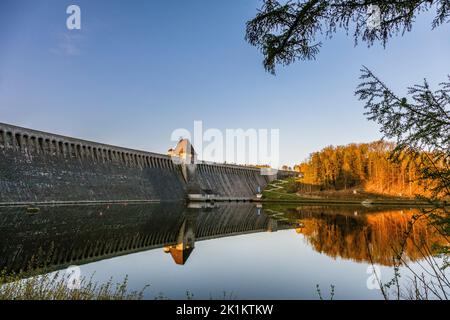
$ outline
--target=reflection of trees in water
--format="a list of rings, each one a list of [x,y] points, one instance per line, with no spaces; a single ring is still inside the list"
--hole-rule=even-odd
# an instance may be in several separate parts
[[[345,209],[341,214],[335,213],[336,209],[331,208],[325,211],[321,208],[311,208],[307,209],[301,208],[294,209],[287,210],[290,219],[295,219],[299,226],[296,231],[304,235],[307,242],[317,251],[335,258],[339,257],[360,262],[370,262],[370,254],[374,263],[389,266],[393,266],[393,257],[400,247],[405,238],[405,234],[408,230],[408,224],[414,216],[420,213],[420,209],[406,210],[394,210],[378,212],[361,212],[356,209]],[[404,251],[404,258],[408,261],[416,261],[423,258],[421,251],[425,247],[432,248],[434,244],[442,244],[446,241],[432,227],[426,217],[422,217],[415,223],[409,236],[406,241]]]

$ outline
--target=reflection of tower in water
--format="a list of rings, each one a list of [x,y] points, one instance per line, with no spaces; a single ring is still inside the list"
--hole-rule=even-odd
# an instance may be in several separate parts
[[[196,212],[190,212],[186,217],[181,226],[178,235],[176,244],[166,246],[162,249],[167,253],[170,253],[172,257],[176,264],[180,265],[184,265],[192,252],[195,246],[195,228]]]
[[[218,238],[217,237],[231,236],[256,232],[275,232],[281,229],[291,228],[290,224],[281,223],[277,220],[269,217],[262,213],[260,208],[256,207],[251,204],[220,206],[208,203],[190,203],[186,211],[186,215],[184,220],[179,229],[176,242],[163,247],[164,253],[170,253],[175,263],[184,266],[195,247],[195,241]]]

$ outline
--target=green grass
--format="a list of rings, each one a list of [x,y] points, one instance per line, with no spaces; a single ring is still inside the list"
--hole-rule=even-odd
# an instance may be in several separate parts
[[[267,186],[263,192],[263,199],[281,200],[292,199],[298,199],[299,197],[297,194],[288,192],[289,185],[295,182],[295,180],[291,178],[290,179],[282,180],[275,180],[273,181],[269,184]]]
[[[379,205],[431,205],[429,202],[412,199],[402,198],[369,193],[363,191],[359,191],[353,195],[352,190],[340,191],[323,191],[311,193],[304,193],[296,192],[298,181],[294,178],[289,178],[285,180],[275,180],[268,184],[264,191],[262,193],[262,200],[266,202],[282,202],[305,203],[341,204],[360,204],[364,201],[369,201],[370,204]]]

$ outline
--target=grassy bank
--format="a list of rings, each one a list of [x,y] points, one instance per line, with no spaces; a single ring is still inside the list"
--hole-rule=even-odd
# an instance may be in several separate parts
[[[404,205],[425,206],[429,206],[434,204],[423,200],[411,198],[388,196],[366,192],[362,190],[353,189],[349,190],[332,191],[328,190],[324,191],[308,192],[297,192],[295,185],[296,181],[294,177],[286,180],[276,180],[270,183],[263,192],[262,202],[269,202],[303,203],[343,204],[356,204],[379,205]]]

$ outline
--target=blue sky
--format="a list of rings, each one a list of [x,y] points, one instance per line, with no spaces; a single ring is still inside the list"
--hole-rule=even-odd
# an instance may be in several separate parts
[[[213,1],[207,0],[185,1],[102,1],[98,0],[44,1],[1,0],[0,5],[0,121],[41,130],[134,148],[164,153],[172,144],[170,137],[173,130],[182,127],[192,130],[194,120],[201,120],[205,128],[280,129],[280,155],[282,163],[293,164],[305,159],[309,153],[330,145],[372,141],[380,137],[377,125],[366,121],[362,104],[353,97],[361,66],[366,65],[378,74],[388,85],[402,93],[406,86],[419,82],[425,77],[434,85],[445,80],[450,68],[450,23],[431,32],[430,14],[420,16],[411,33],[393,39],[384,50],[379,44],[369,48],[364,44],[354,47],[353,39],[341,32],[324,44],[316,61],[300,62],[285,68],[279,68],[276,77],[263,70],[261,53],[244,41],[245,22],[254,16],[261,2],[256,0]],[[66,29],[66,7],[74,3],[81,7],[82,30]]]

